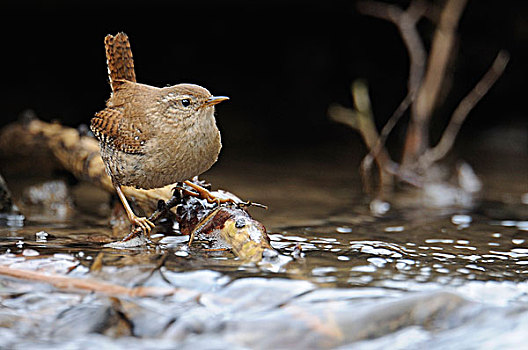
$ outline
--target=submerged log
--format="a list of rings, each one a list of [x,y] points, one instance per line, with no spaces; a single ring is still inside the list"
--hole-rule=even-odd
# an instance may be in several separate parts
[[[174,191],[175,185],[169,185],[162,188],[148,190],[138,189],[131,187],[123,187],[124,194],[144,213],[153,213],[155,221],[164,216],[166,209],[171,209],[173,216],[178,223],[182,234],[190,235],[192,244],[193,238],[215,240],[215,246],[220,246],[232,250],[234,254],[244,260],[257,261],[261,259],[264,251],[272,249],[264,226],[259,222],[253,219],[246,210],[246,204],[230,193],[221,191],[212,191],[215,195],[233,198],[234,203],[209,203],[206,199],[198,198],[189,195],[189,191],[185,191],[175,202]],[[0,143],[0,149],[9,152],[9,148],[17,147],[15,143],[36,145],[47,147],[63,168],[70,172],[78,179],[87,181],[114,194],[111,178],[106,174],[104,164],[100,155],[98,141],[94,138],[81,132],[76,129],[55,123],[49,123],[36,119],[9,125],[0,132],[0,139],[11,140],[8,147],[5,143]],[[171,205],[167,208],[162,208],[168,200]]]

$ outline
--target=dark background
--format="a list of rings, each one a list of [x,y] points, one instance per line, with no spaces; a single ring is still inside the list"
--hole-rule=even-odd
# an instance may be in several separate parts
[[[348,147],[360,144],[356,133],[329,121],[326,115],[327,106],[334,101],[350,106],[349,88],[353,79],[364,78],[369,82],[374,111],[380,125],[388,118],[405,94],[408,65],[406,52],[395,27],[385,21],[359,15],[354,1],[188,1],[102,2],[50,1],[44,2],[20,1],[3,3],[3,18],[0,24],[4,67],[0,81],[2,92],[2,125],[17,119],[22,110],[33,109],[41,120],[57,120],[72,126],[87,123],[93,114],[104,107],[104,102],[109,96],[103,42],[104,35],[125,31],[131,39],[138,81],[157,86],[188,82],[203,85],[214,94],[231,96],[230,101],[218,107],[218,123],[221,128],[225,147],[263,154],[272,150],[307,149],[330,145]],[[443,108],[439,109],[433,135],[438,134],[456,105],[486,71],[500,49],[507,49],[511,54],[510,64],[504,75],[470,115],[462,131],[462,137],[470,138],[483,131],[506,125],[526,127],[528,15],[528,4],[524,1],[473,1],[469,2],[460,24],[459,50],[455,60],[452,89]],[[424,21],[420,27],[428,45],[431,39],[432,27]],[[406,7],[408,1],[396,1]],[[396,131],[396,138],[405,130]]]

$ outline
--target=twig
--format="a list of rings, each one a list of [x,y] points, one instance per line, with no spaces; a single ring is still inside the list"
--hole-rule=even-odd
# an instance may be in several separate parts
[[[4,266],[0,266],[0,275],[8,276],[16,278],[47,283],[59,289],[70,290],[81,290],[115,296],[123,295],[133,297],[156,297],[173,295],[178,292],[188,291],[178,288],[154,287],[138,287],[130,288],[106,282],[99,281],[89,278],[82,279],[59,275],[27,270],[15,269]]]
[[[370,171],[374,159],[378,156],[381,151],[388,153],[385,149],[385,143],[390,133],[401,118],[413,100],[413,95],[409,93],[394,112],[382,129],[375,145],[363,159],[360,166],[360,171],[363,179],[365,179]],[[393,169],[400,166],[391,160],[387,162],[386,161],[384,170],[393,175],[394,175],[398,172]]]
[[[374,122],[374,118],[372,114],[370,100],[368,94],[368,88],[364,82],[357,80],[352,84],[352,94],[356,110],[352,110],[338,105],[331,105],[328,110],[330,118],[357,130],[362,137],[368,149],[373,149],[380,138]],[[392,162],[388,153],[382,145],[379,150],[374,156],[376,162],[380,173],[381,188],[392,182],[392,178],[385,170],[388,163]],[[366,192],[369,193],[372,191],[370,184],[368,173],[362,173],[364,187]]]
[[[429,138],[429,121],[437,101],[448,65],[450,56],[455,42],[457,25],[468,0],[447,0],[440,17],[438,25],[433,38],[431,49],[423,82],[418,91],[415,103],[413,103],[411,110],[411,121],[405,142],[402,165],[405,167],[411,167],[419,157],[428,148]]]
[[[410,62],[409,72],[408,87],[409,95],[414,95],[417,91],[420,85],[425,71],[426,55],[426,51],[416,26],[427,10],[426,4],[422,1],[412,1],[408,8],[404,10],[396,6],[376,1],[359,2],[357,6],[358,10],[363,14],[389,21],[396,25],[409,54],[409,64]]]
[[[409,68],[408,93],[399,105],[383,128],[380,134],[380,138],[376,146],[371,150],[370,155],[374,156],[386,142],[386,139],[394,127],[414,100],[423,77],[425,69],[426,57],[426,52],[423,43],[417,30],[416,25],[425,13],[427,8],[425,4],[421,1],[417,0],[412,2],[405,12],[397,6],[374,1],[368,2],[360,2],[358,5],[358,10],[364,14],[388,20],[396,25],[401,35],[409,55]]]
[[[90,267],[90,272],[92,272],[92,273],[101,271],[103,267],[103,262],[104,254],[103,252],[99,252],[93,262]]]
[[[409,67],[408,92],[397,108],[384,126],[376,143],[362,161],[360,169],[363,179],[368,177],[373,161],[377,156],[379,152],[383,149],[388,136],[398,122],[415,99],[425,71],[426,53],[424,46],[416,27],[417,24],[426,11],[427,7],[423,1],[416,0],[411,2],[410,6],[405,11],[396,6],[376,1],[362,2],[358,3],[358,9],[361,13],[386,20],[395,24],[398,29],[409,54]],[[399,165],[391,161],[390,168],[387,162],[384,171],[394,175],[398,174]],[[414,185],[418,185],[418,181],[407,181]]]
[[[455,139],[462,125],[469,113],[495,83],[503,73],[509,61],[509,55],[506,51],[502,50],[498,54],[490,68],[476,85],[460,103],[454,111],[450,121],[437,145],[433,148],[428,150],[420,159],[421,167],[425,168],[438,161],[446,155],[452,147]]]

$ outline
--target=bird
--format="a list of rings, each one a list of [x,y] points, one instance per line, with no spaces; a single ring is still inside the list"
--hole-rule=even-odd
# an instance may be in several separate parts
[[[223,96],[214,96],[205,88],[198,85],[185,83],[160,88],[136,82],[134,63],[129,39],[125,33],[121,32],[115,35],[107,35],[104,40],[111,91],[111,96],[106,102],[106,108],[96,113],[90,123],[90,128],[99,142],[101,156],[104,162],[106,171],[109,176],[131,224],[141,229],[145,234],[149,234],[155,225],[145,217],[140,217],[135,214],[123,192],[122,186],[131,186],[142,189],[152,189],[184,181],[209,200],[213,197],[207,190],[188,180],[208,170],[217,160],[222,146],[220,133],[215,120],[215,105],[230,98]]]

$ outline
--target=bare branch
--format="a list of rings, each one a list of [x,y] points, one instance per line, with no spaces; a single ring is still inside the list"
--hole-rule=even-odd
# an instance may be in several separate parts
[[[436,103],[447,67],[452,49],[454,45],[458,23],[466,4],[468,0],[448,0],[442,12],[439,24],[433,38],[430,56],[424,81],[417,98],[416,103],[416,114],[415,118],[430,118],[433,109]]]
[[[370,101],[368,94],[368,90],[365,83],[361,81],[354,81],[352,88],[352,93],[356,110],[352,110],[336,104],[331,105],[328,110],[329,117],[333,120],[344,124],[357,130],[361,135],[366,145],[369,149],[373,148],[379,137],[371,110]]]
[[[328,111],[328,116],[334,121],[345,125],[361,133],[361,130],[359,130],[357,118],[357,114],[354,110],[347,108],[335,103],[334,103],[329,106]]]
[[[353,128],[359,132],[363,139],[368,149],[371,150],[376,146],[379,141],[380,137],[376,128],[369,98],[367,85],[363,82],[358,80],[353,83],[352,88],[352,94],[356,110],[352,110],[335,104],[329,107],[328,113],[331,119]],[[381,145],[373,158],[377,163],[380,174],[380,189],[392,183],[392,176],[384,170],[392,163],[388,153]],[[366,192],[371,193],[370,179],[367,168],[367,172],[362,172],[363,182]]]
[[[409,94],[414,94],[418,90],[424,74],[426,59],[426,52],[421,38],[416,28],[416,25],[422,17],[428,8],[423,1],[417,1],[412,1],[407,10],[403,10],[397,6],[375,1],[363,2],[358,3],[358,9],[361,13],[390,21],[396,25],[401,35],[403,41],[408,51],[410,64],[409,71],[408,88]]]
[[[382,129],[382,130],[374,147],[370,149],[369,153],[365,156],[361,164],[361,169],[362,173],[368,173],[372,164],[372,160],[378,155],[380,151],[384,149],[385,143],[388,136],[405,112],[413,101],[413,96],[410,92],[400,104],[393,114],[389,119]],[[394,165],[397,166],[397,164],[393,162]]]
[[[423,1],[417,0],[411,2],[410,6],[405,11],[396,6],[376,1],[362,2],[358,3],[358,9],[361,13],[386,20],[395,24],[398,29],[409,54],[409,67],[408,90],[406,97],[402,100],[397,108],[384,126],[376,144],[364,158],[361,164],[361,173],[363,178],[367,177],[372,165],[373,160],[384,147],[387,137],[415,99],[424,75],[426,60],[427,59],[425,48],[416,26],[427,10],[427,6]],[[387,162],[385,171],[398,176],[399,164],[391,162],[391,167]],[[412,183],[417,186],[417,181],[406,181]]]
[[[440,140],[436,146],[425,153],[420,160],[422,167],[427,167],[431,164],[443,158],[449,151],[452,147],[455,139],[462,125],[469,113],[495,83],[503,73],[509,61],[509,55],[506,51],[502,50],[498,54],[490,68],[476,85],[460,103],[455,110],[448,125],[445,130]]]
[[[441,14],[439,22],[436,30],[433,39],[426,72],[418,92],[415,103],[413,103],[411,121],[407,135],[404,150],[403,166],[408,166],[414,163],[417,159],[428,147],[429,140],[428,135],[428,124],[437,101],[449,62],[449,58],[453,49],[456,36],[456,32],[459,21],[468,0],[447,0]]]

